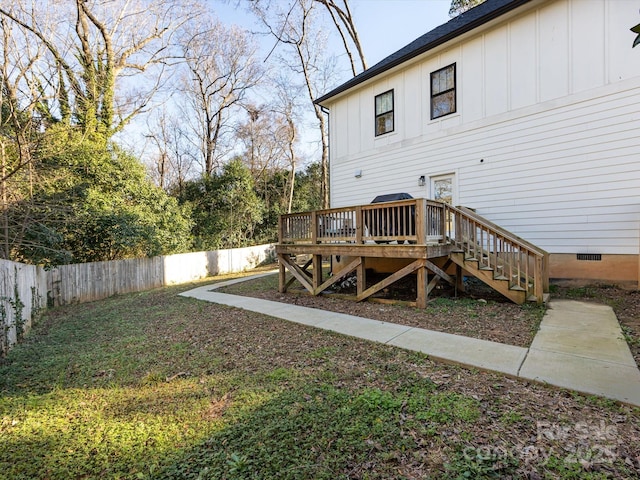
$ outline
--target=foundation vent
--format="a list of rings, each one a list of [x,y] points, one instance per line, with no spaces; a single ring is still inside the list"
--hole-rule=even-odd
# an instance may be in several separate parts
[[[582,254],[578,253],[577,256],[577,260],[580,261],[601,261],[602,259],[602,255],[600,254]]]

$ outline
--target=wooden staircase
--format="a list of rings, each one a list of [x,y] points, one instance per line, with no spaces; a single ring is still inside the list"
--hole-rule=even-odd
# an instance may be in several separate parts
[[[548,253],[523,239],[505,230],[466,208],[447,206],[448,240],[455,246],[449,256],[452,262],[517,304],[522,304],[528,301],[540,303],[544,302],[549,291],[548,276]]]

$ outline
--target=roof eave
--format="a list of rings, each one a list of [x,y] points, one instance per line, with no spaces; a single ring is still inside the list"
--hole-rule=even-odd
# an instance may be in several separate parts
[[[398,66],[456,38],[485,24],[531,1],[532,0],[516,0],[491,11],[483,16],[464,24],[457,28],[410,52],[391,61],[376,69],[375,66],[365,71],[331,91],[315,100],[315,104],[321,105],[328,100],[380,74],[388,71]]]

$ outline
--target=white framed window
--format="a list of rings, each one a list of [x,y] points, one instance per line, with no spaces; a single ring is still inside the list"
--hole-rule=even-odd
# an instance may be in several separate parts
[[[379,136],[394,131],[394,90],[391,90],[375,96],[375,136]]]
[[[451,114],[456,112],[456,63],[430,73],[431,93],[431,119],[435,119],[447,115]]]

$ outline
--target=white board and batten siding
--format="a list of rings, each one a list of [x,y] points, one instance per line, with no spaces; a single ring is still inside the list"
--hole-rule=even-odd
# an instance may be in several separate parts
[[[407,192],[416,197],[433,197],[428,185],[418,186],[418,178],[452,173],[456,176],[457,204],[474,208],[482,215],[552,253],[579,253],[638,254],[640,247],[640,49],[631,47],[634,36],[628,29],[637,22],[639,3],[635,0],[560,0],[531,2],[509,15],[443,46],[341,96],[329,103],[331,119],[331,207],[367,203],[382,193]],[[457,112],[436,120],[430,120],[430,73],[455,62],[457,73]],[[394,89],[395,132],[374,137],[374,95]],[[363,172],[360,178],[353,176],[356,170]]]

